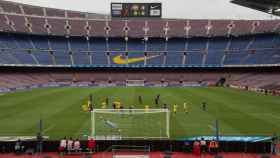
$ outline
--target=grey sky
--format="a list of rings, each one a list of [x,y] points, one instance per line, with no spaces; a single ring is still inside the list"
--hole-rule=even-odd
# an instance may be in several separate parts
[[[153,1],[149,0],[9,0],[12,1],[17,2],[39,6],[55,8],[87,12],[109,14],[110,12],[110,3],[113,2],[162,2],[163,8],[163,18],[173,18],[196,19],[249,19],[253,20],[268,19],[275,19],[276,17],[265,13],[230,3],[230,0],[157,0]]]

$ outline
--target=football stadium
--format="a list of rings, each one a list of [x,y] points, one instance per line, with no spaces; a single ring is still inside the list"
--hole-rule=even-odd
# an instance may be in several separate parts
[[[280,132],[280,3],[276,0],[216,0],[206,2],[202,0],[190,1],[175,0],[147,1],[107,1],[97,0],[93,2],[86,0],[79,2],[61,0],[52,2],[25,0],[0,0],[0,158],[30,157],[47,158],[173,158],[213,157],[218,158],[275,158],[279,157],[280,147],[278,138]]]

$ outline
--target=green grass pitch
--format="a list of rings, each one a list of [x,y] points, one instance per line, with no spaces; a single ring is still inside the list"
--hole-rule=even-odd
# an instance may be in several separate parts
[[[44,123],[44,135],[50,136],[50,139],[59,139],[64,136],[80,137],[90,133],[90,114],[83,111],[81,107],[86,101],[89,95],[92,94],[94,99],[94,104],[100,107],[101,102],[108,96],[111,101],[115,98],[119,98],[125,106],[134,105],[138,108],[143,108],[147,103],[152,109],[154,106],[154,98],[157,94],[161,95],[160,103],[166,103],[169,105],[178,104],[178,112],[175,114],[171,113],[171,125],[170,132],[173,139],[197,135],[214,135],[213,127],[215,120],[218,119],[220,126],[220,133],[223,135],[271,135],[274,133],[280,134],[280,97],[266,96],[252,92],[247,92],[239,90],[226,88],[155,88],[139,87],[121,88],[113,87],[111,88],[49,88],[3,94],[0,97],[0,136],[21,136],[36,135],[38,128],[38,122],[41,117]],[[187,102],[191,104],[189,114],[183,113],[183,102]],[[204,101],[207,102],[207,111],[202,111],[200,103]],[[140,94],[143,98],[143,105],[138,105],[138,97]],[[151,131],[157,129],[147,129]]]

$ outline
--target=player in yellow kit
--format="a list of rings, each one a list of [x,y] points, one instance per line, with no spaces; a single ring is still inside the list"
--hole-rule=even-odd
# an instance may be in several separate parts
[[[106,109],[107,105],[106,102],[102,102],[101,104],[101,108],[104,109]]]
[[[121,105],[121,102],[118,101],[114,101],[113,104],[115,105],[115,109],[120,109]]]
[[[145,112],[147,112],[149,111],[149,105],[145,105],[145,110],[144,108]]]
[[[183,107],[185,114],[188,114],[189,112],[189,107],[186,102],[184,102]]]
[[[83,106],[82,104],[82,110],[86,112],[90,111],[89,110],[89,109],[88,105],[84,104]]]
[[[116,101],[115,100],[112,104],[113,109],[117,110],[118,112],[120,110],[122,106],[121,103],[122,102]]]
[[[178,105],[174,104],[173,107],[173,113],[176,114],[177,113],[177,109]]]

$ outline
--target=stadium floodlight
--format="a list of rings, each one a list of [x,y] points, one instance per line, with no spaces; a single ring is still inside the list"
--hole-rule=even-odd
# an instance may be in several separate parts
[[[170,136],[170,111],[167,109],[95,109],[91,111],[91,136],[98,140],[104,140],[125,139],[168,139]]]

